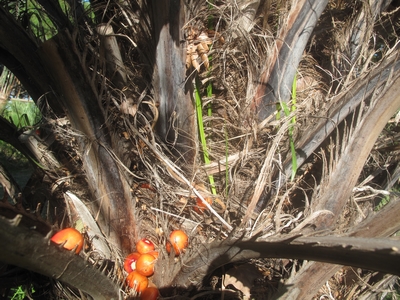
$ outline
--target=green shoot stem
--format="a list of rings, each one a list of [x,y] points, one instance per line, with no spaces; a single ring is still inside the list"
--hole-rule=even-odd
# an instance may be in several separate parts
[[[291,107],[290,110],[286,102],[279,102],[277,105],[277,112],[276,119],[279,120],[281,116],[282,110],[286,117],[295,112],[297,103],[296,101],[297,93],[296,95],[297,85],[297,75],[295,75],[293,80],[292,87],[292,92]],[[293,136],[294,130],[294,126],[296,123],[296,117],[293,115],[290,121],[290,124],[288,130],[289,140],[289,144],[291,153],[292,161],[292,168],[291,181],[293,181],[295,176],[297,172],[297,159],[295,146]]]
[[[196,77],[195,84],[195,94],[196,110],[200,139],[201,144],[203,153],[204,161],[206,165],[210,163],[209,155],[207,147],[206,139],[204,129],[203,121],[202,104],[202,100],[201,95],[199,90],[200,84],[198,77]],[[212,194],[215,195],[217,194],[215,186],[215,183],[213,175],[208,175],[209,180]],[[208,99],[210,99],[213,93],[211,80],[209,81],[206,89],[206,94]],[[207,108],[207,115],[212,117],[212,108],[210,103],[208,103]],[[208,28],[211,29],[213,28],[213,20],[212,15],[208,21]],[[209,56],[209,60],[211,60],[211,56]]]
[[[198,125],[199,132],[201,145],[203,153],[204,162],[206,165],[211,163],[210,162],[209,155],[207,147],[206,139],[205,135],[203,122],[202,105],[202,101],[199,89],[199,85],[200,85],[198,78],[196,76],[195,84],[195,88],[194,92],[195,96],[195,102]],[[208,176],[209,180],[212,194],[217,195],[213,175]]]

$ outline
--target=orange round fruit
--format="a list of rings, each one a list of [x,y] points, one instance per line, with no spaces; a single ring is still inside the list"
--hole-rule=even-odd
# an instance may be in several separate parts
[[[55,243],[59,245],[63,244],[63,248],[68,249],[66,250],[71,250],[75,249],[75,253],[77,254],[81,251],[83,247],[84,239],[82,235],[79,231],[74,228],[67,228],[58,232],[54,235],[52,237],[50,240]]]
[[[139,240],[136,244],[136,251],[140,253],[140,254],[144,254],[153,251],[155,248],[154,243],[149,240],[144,238],[144,239]]]
[[[201,199],[197,197],[196,200],[196,207],[195,205],[194,209],[197,213],[202,214],[207,208],[206,206]],[[212,200],[210,197],[205,197],[206,202],[211,205],[213,201]]]
[[[156,258],[152,255],[148,253],[144,254],[142,254],[138,259],[136,263],[136,270],[141,274],[145,276],[150,276],[154,274],[154,267],[156,260]]]
[[[153,256],[157,259],[159,255],[159,252],[154,250],[155,251],[151,251],[146,254],[151,254]]]
[[[136,292],[140,293],[144,291],[147,287],[148,285],[148,281],[147,277],[141,274],[136,270],[134,270],[127,276],[126,280],[129,287],[134,288]]]
[[[159,290],[155,287],[148,287],[142,292],[140,296],[140,300],[156,300],[159,296]]]
[[[166,248],[167,252],[170,253],[171,249],[171,245],[173,246],[176,257],[177,256],[181,253],[187,248],[188,244],[188,236],[181,230],[175,230],[170,233],[169,241],[171,243],[167,243]]]
[[[125,271],[129,273],[136,269],[136,263],[138,259],[141,255],[140,253],[136,252],[130,254],[125,258],[124,263],[124,267]]]

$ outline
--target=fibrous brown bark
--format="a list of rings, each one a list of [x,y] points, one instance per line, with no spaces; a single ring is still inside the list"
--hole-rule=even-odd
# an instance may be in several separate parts
[[[372,73],[368,80],[364,80],[363,88],[352,89],[348,97],[354,97],[352,101],[344,101],[348,106],[360,97],[362,101],[368,100],[370,110],[363,116],[363,120],[356,127],[342,150],[340,158],[330,174],[328,184],[324,186],[320,197],[316,199],[312,206],[314,212],[325,210],[332,212],[328,214],[322,214],[311,221],[307,220],[303,222],[312,225],[315,230],[333,229],[335,224],[351,194],[366,160],[378,136],[389,119],[400,108],[400,78],[395,71],[399,66],[399,62],[396,54],[387,63],[383,62],[381,71]],[[316,262],[307,262],[297,275],[289,280],[278,295],[278,299],[310,299],[319,289],[340,267],[333,265]],[[399,229],[400,224],[396,221],[400,208],[398,201],[393,200],[390,204],[372,217],[359,224],[349,235],[360,237],[388,237]],[[356,108],[340,109],[336,110],[335,119],[342,119]],[[373,93],[377,94],[379,89],[379,100],[374,100]],[[394,220],[389,227],[383,220]],[[323,122],[326,127],[330,127],[329,120]],[[327,134],[320,129],[320,134]],[[298,229],[302,228],[304,224],[298,226]],[[309,143],[310,147],[314,140]],[[395,78],[391,77],[394,73]]]
[[[0,22],[0,49],[11,58],[4,63],[11,62],[13,73],[16,64],[25,69],[15,72],[36,102],[44,95],[54,113],[58,115],[66,114],[73,128],[79,135],[79,151],[82,155],[83,168],[86,174],[94,206],[92,212],[95,216],[100,209],[100,224],[105,234],[109,236],[110,242],[125,253],[129,253],[134,247],[135,230],[134,209],[126,179],[121,173],[112,152],[113,147],[105,120],[104,112],[101,107],[101,97],[90,79],[80,47],[72,34],[66,30],[44,43],[39,47],[10,14],[0,7],[0,15],[2,22]],[[16,41],[10,41],[6,37],[11,29]]]
[[[90,81],[84,68],[82,59],[76,46],[73,52],[69,50],[70,45],[76,43],[67,31],[59,34],[43,44],[39,52],[42,60],[46,62],[46,72],[53,76],[53,88],[60,96],[59,100],[63,106],[73,129],[82,135],[78,140],[82,163],[96,208],[100,209],[103,219],[100,224],[103,230],[113,244],[118,246],[124,253],[128,253],[134,249],[134,234],[135,226],[134,207],[130,195],[129,187],[125,178],[122,174],[113,155],[113,149],[103,110],[100,105],[101,96],[97,94],[96,89]],[[97,215],[96,210],[92,214]]]
[[[287,103],[290,99],[292,84],[306,45],[319,18],[326,6],[328,2],[327,0],[302,0],[295,3],[291,9],[287,24],[281,30],[276,40],[276,46],[273,51],[272,58],[272,63],[265,66],[264,70],[260,76],[259,84],[255,88],[255,93],[252,102],[252,109],[257,112],[258,118],[261,121],[273,113],[276,109],[276,104],[282,101]]]
[[[372,238],[363,238],[336,236],[325,236],[305,237],[293,235],[286,236],[282,235],[261,241],[227,241],[209,246],[205,245],[200,247],[196,256],[191,260],[185,261],[185,265],[180,266],[178,273],[171,273],[172,277],[166,278],[157,277],[159,286],[169,286],[173,282],[182,287],[188,288],[195,282],[201,282],[205,275],[210,273],[217,268],[229,263],[243,261],[253,258],[286,258],[310,260],[355,266],[366,269],[370,269],[398,275],[400,271],[397,267],[397,263],[400,263],[400,240],[395,240]]]
[[[153,27],[153,39],[155,48],[153,66],[153,86],[155,99],[158,104],[159,117],[155,129],[162,141],[166,143],[170,147],[174,148],[181,157],[187,162],[189,166],[193,163],[195,150],[195,126],[192,81],[186,77],[186,45],[183,28],[187,19],[184,2],[180,0],[170,0],[162,1],[152,0],[148,2],[150,10]]]
[[[312,206],[312,211],[325,210],[331,211],[333,218],[329,218],[324,220],[315,220],[314,225],[317,230],[332,228],[341,213],[355,186],[365,163],[377,138],[390,118],[393,116],[400,107],[400,79],[399,75],[394,75],[398,77],[393,78],[389,76],[388,80],[384,86],[376,86],[376,92],[380,91],[378,100],[373,95],[371,100],[367,102],[368,110],[362,117],[362,121],[358,123],[355,129],[351,132],[351,136],[348,141],[344,141],[338,162],[331,171],[329,177],[329,182],[324,186],[320,197],[316,199]],[[388,72],[392,70],[390,65]]]

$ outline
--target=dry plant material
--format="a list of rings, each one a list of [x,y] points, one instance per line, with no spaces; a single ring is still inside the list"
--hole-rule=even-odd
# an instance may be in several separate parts
[[[190,27],[187,32],[188,32],[187,39],[186,39],[188,44],[187,49],[186,64],[187,70],[192,66],[200,73],[200,68],[199,57],[207,70],[209,67],[209,63],[208,54],[210,50],[210,46],[213,44],[216,39],[220,44],[224,44],[224,39],[218,32],[211,30],[204,30],[200,32],[195,27]]]

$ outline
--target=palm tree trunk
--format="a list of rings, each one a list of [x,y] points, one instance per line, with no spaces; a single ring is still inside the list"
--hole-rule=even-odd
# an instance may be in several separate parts
[[[186,45],[183,28],[187,20],[183,1],[179,0],[166,0],[161,2],[156,0],[150,0],[148,4],[151,16],[153,27],[153,40],[155,47],[153,66],[153,86],[155,99],[158,104],[159,117],[155,128],[158,135],[168,146],[173,147],[178,155],[182,158],[191,166],[195,157],[195,138],[196,134],[195,127],[193,93],[193,84],[191,80],[186,78]]]

